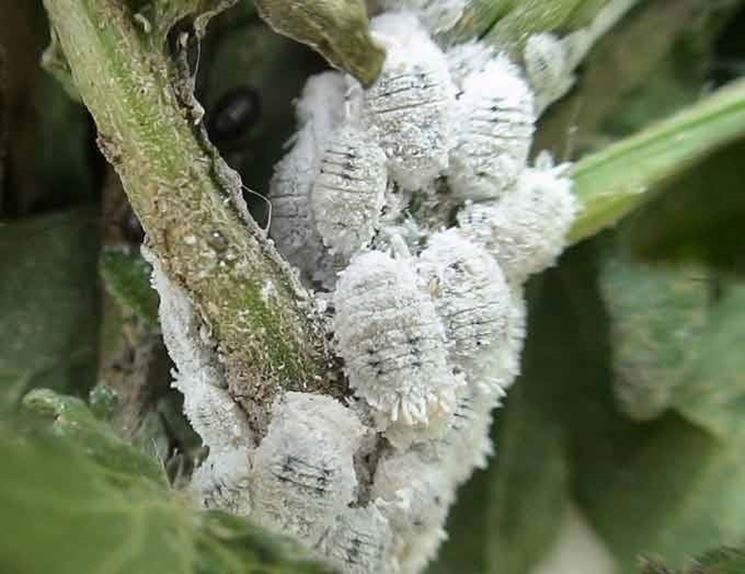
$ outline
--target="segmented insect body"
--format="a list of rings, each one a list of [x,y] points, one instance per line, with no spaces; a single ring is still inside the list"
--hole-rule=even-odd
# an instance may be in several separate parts
[[[371,493],[377,506],[388,520],[393,531],[393,553],[403,573],[417,573],[434,556],[440,543],[447,537],[443,528],[449,506],[453,501],[455,485],[445,470],[438,465],[429,464],[413,450],[381,460],[376,473]]]
[[[539,33],[529,37],[523,52],[523,58],[527,75],[535,95],[536,110],[538,114],[551,103],[566,93],[570,88],[573,82],[573,77],[568,61],[566,47],[562,41],[552,33]]]
[[[357,483],[353,463],[353,456],[364,434],[364,428],[352,412],[328,396],[288,392],[275,403],[272,420],[267,434],[254,453],[251,492],[253,503],[253,516],[260,524],[291,532],[312,545],[330,527],[334,519],[353,499]]]
[[[449,150],[452,140],[452,110],[454,102],[454,87],[450,79],[444,55],[431,40],[413,15],[408,13],[382,15],[373,21],[373,27],[388,50],[388,55],[380,77],[365,93],[363,111],[368,123],[377,135],[379,144],[387,155],[391,175],[402,188],[413,190],[424,188],[447,168]]]
[[[311,195],[311,203],[316,226],[324,242],[332,252],[347,258],[370,242],[379,224],[379,216],[383,205],[387,182],[386,158],[382,150],[367,135],[365,131],[353,125],[347,124],[339,128],[327,146],[321,160],[320,171],[314,182]]]
[[[516,189],[497,202],[466,205],[458,215],[459,226],[466,236],[483,245],[495,256],[508,277],[516,283],[522,282],[530,275],[551,266],[565,245],[565,238],[574,218],[578,206],[575,197],[571,192],[571,179],[562,175],[563,167],[527,169],[521,175]]]
[[[464,80],[461,94],[456,105],[456,119],[459,129],[450,157],[449,181],[455,195],[464,198],[481,199],[496,198],[513,186],[519,174],[526,166],[534,129],[534,105],[532,93],[517,69],[503,55],[491,60],[484,68]]]
[[[308,277],[312,275],[321,264],[324,252],[321,239],[314,225],[310,202],[311,185],[320,170],[321,152],[336,127],[342,122],[346,84],[343,76],[335,72],[325,72],[309,79],[298,102],[296,112],[299,125],[292,149],[275,167],[275,172],[270,183],[269,198],[272,205],[272,217],[270,233],[279,251]]]
[[[425,423],[442,412],[450,412],[455,402],[455,392],[460,380],[450,372],[446,360],[446,349],[442,327],[436,315],[433,303],[418,289],[416,275],[405,260],[395,260],[385,253],[373,251],[356,256],[340,277],[334,299],[336,310],[334,329],[340,353],[344,360],[350,383],[357,395],[363,398],[386,420],[408,424]]]
[[[383,0],[382,7],[388,10],[406,10],[415,11],[430,32],[435,33],[447,31],[453,27],[458,21],[462,15],[466,5],[466,0]]]
[[[432,297],[438,314],[444,324],[453,362],[471,377],[475,366],[485,357],[496,352],[499,347],[504,345],[509,334],[512,299],[509,287],[502,271],[493,257],[482,247],[466,239],[458,229],[453,228],[433,235],[428,246],[421,254],[417,262],[417,270],[426,290]],[[470,382],[498,391],[497,382],[478,377]]]
[[[386,574],[396,570],[391,558],[392,532],[388,521],[375,506],[371,505],[366,507],[346,508],[338,514],[333,525],[324,536],[319,545],[319,549],[329,558],[336,562],[349,574]]]

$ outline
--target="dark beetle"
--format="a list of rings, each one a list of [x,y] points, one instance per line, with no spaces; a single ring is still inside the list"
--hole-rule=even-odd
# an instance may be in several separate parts
[[[207,129],[210,137],[214,143],[229,142],[240,137],[257,122],[260,114],[260,99],[256,91],[247,87],[241,87],[228,92],[218,101],[209,117]]]

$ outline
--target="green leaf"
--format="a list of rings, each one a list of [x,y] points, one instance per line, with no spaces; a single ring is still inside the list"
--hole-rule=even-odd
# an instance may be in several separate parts
[[[0,531],[0,571],[30,574],[78,574],[82,572],[137,572],[141,574],[244,574],[323,573],[332,571],[286,540],[268,534],[240,518],[213,511],[197,511],[185,496],[167,488],[162,476],[121,464],[122,460],[143,460],[153,468],[154,462],[138,450],[119,440],[118,449],[129,454],[118,458],[102,457],[97,442],[109,444],[117,440],[112,431],[96,420],[81,401],[36,391],[27,401],[56,418],[53,424],[56,436],[38,432],[19,434],[0,427],[0,457],[4,463],[0,477]],[[96,434],[99,441],[89,441]]]
[[[604,298],[610,317],[613,369],[613,387],[621,410],[634,420],[647,420],[656,417],[673,403],[676,390],[691,363],[701,356],[700,343],[701,333],[708,319],[711,286],[708,272],[700,269],[667,269],[634,262],[622,256],[612,255],[603,264],[600,277]]]
[[[702,337],[700,349],[676,393],[675,406],[685,416],[705,428],[724,438],[730,439],[745,436],[745,339],[745,284],[725,286],[725,295],[713,311]]]
[[[534,336],[539,336],[553,349],[542,356],[547,375],[542,384],[544,393],[550,394],[553,408],[565,431],[571,460],[572,489],[584,513],[620,562],[620,573],[635,572],[639,555],[657,555],[675,567],[682,566],[688,556],[722,544],[733,543],[745,535],[745,494],[741,486],[745,478],[745,452],[742,437],[722,442],[673,412],[646,424],[635,423],[618,412],[611,385],[609,335],[595,280],[595,266],[591,257],[593,244],[568,253],[563,264],[540,277],[541,298],[532,309],[536,316],[531,324]]]
[[[0,401],[16,402],[29,388],[43,386],[66,392],[84,394],[95,380],[98,337],[99,298],[96,286],[98,238],[97,214],[89,209],[80,209],[12,224],[0,224],[0,357]]]
[[[158,296],[150,284],[151,267],[137,251],[122,247],[105,247],[102,251],[100,257],[100,272],[105,288],[121,305],[130,310],[146,325],[152,329],[157,329],[158,323]]]
[[[740,81],[715,93],[689,109],[603,150],[585,157],[573,167],[574,191],[584,206],[570,233],[570,241],[575,242],[590,236],[611,225],[650,197],[658,185],[717,148],[745,134],[745,81]]]

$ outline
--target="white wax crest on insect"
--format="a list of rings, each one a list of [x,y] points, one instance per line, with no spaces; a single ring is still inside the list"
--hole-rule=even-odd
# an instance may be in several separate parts
[[[522,283],[531,275],[551,266],[565,247],[566,237],[578,208],[577,199],[571,191],[573,181],[564,174],[566,166],[552,167],[543,162],[541,166],[523,171],[515,189],[503,198],[493,202],[469,204],[457,215],[460,228],[466,236],[486,247],[488,251],[494,255],[509,278],[516,283]]]
[[[350,383],[354,391],[390,422],[400,421],[406,424],[425,423],[442,412],[451,412],[455,403],[455,391],[461,382],[448,367],[443,329],[430,299],[418,289],[416,275],[406,259],[394,259],[385,253],[374,251],[357,255],[340,277],[334,299],[336,314],[333,324],[340,354],[344,360]]]
[[[365,92],[363,108],[364,117],[387,156],[391,175],[397,183],[405,189],[414,190],[425,188],[427,184],[444,172],[448,165],[448,151],[452,144],[453,132],[452,114],[456,90],[451,81],[444,54],[432,41],[415,16],[409,12],[380,15],[371,22],[376,38],[387,48],[387,57],[378,80]]]
[[[289,391],[277,399],[273,408],[273,417],[266,435],[254,453],[251,485],[252,517],[260,524],[294,534],[312,546],[332,524],[336,516],[354,499],[357,482],[352,459],[366,431],[353,412],[328,396]]]
[[[311,204],[317,228],[324,242],[332,252],[348,258],[370,242],[379,226],[380,213],[384,203],[387,184],[386,158],[383,152],[364,130],[352,124],[345,124],[338,129],[330,140],[321,158],[320,170],[313,184],[311,195]]]
[[[519,69],[501,55],[490,60],[483,68],[466,77],[463,82],[462,91],[457,101],[455,114],[458,127],[456,142],[450,153],[450,167],[448,173],[448,180],[455,195],[462,198],[480,199],[497,198],[513,186],[522,170],[526,167],[534,130],[535,118],[533,96],[527,84],[521,77]]]

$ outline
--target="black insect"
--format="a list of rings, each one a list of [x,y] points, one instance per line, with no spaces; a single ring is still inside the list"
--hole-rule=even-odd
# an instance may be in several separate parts
[[[255,125],[259,118],[261,110],[261,103],[259,95],[254,89],[247,87],[241,87],[228,92],[219,100],[210,114],[207,127],[209,135],[213,142],[218,143],[230,142],[239,138]]]

